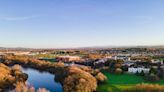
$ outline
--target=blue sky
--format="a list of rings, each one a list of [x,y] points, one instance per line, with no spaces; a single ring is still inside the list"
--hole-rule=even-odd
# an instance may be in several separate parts
[[[7,47],[21,47],[54,48],[76,47],[97,46],[117,46],[140,45],[164,45],[164,0],[0,0],[0,46]]]

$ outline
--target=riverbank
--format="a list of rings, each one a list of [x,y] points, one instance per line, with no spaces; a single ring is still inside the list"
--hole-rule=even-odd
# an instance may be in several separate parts
[[[15,89],[18,85],[19,87],[19,84],[25,84],[26,80],[28,79],[28,75],[22,72],[19,68],[20,67],[16,65],[12,67],[9,67],[1,63],[0,64],[0,92],[9,92],[7,91]]]
[[[105,76],[99,71],[94,70],[88,67],[83,66],[79,67],[75,66],[65,66],[64,63],[55,63],[47,62],[39,60],[29,58],[20,56],[8,56],[3,59],[3,63],[10,66],[13,65],[18,64],[24,67],[28,67],[36,69],[43,71],[46,71],[56,75],[55,80],[59,81],[63,86],[63,91],[66,92],[91,92],[96,91],[97,85],[97,84],[99,81],[103,81],[105,80]]]

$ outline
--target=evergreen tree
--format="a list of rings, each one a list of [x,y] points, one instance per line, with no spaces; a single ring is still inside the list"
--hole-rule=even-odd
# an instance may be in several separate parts
[[[139,74],[138,70],[135,74],[138,76]]]
[[[146,75],[145,74],[143,70],[142,70],[140,74],[142,76]]]

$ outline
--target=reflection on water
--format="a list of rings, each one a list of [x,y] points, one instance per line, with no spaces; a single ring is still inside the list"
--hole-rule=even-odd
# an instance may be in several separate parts
[[[41,88],[45,88],[51,92],[63,92],[62,89],[62,85],[61,84],[56,82],[54,79],[55,76],[54,75],[47,72],[41,72],[35,69],[29,68],[25,68],[21,69],[24,70],[22,71],[28,74],[28,83],[36,88],[36,89]]]

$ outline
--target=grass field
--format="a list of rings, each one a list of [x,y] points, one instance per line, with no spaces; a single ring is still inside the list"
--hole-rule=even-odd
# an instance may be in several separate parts
[[[164,61],[164,58],[160,58],[160,60]]]
[[[125,89],[129,88],[137,84],[144,83],[159,84],[164,85],[164,80],[160,80],[159,82],[153,82],[155,83],[150,82],[146,82],[143,78],[142,76],[137,76],[133,74],[119,74],[121,75],[115,74],[110,74],[109,72],[105,71],[102,72],[107,76],[108,80],[104,83],[99,85],[98,90],[98,91],[103,92],[121,92]]]

